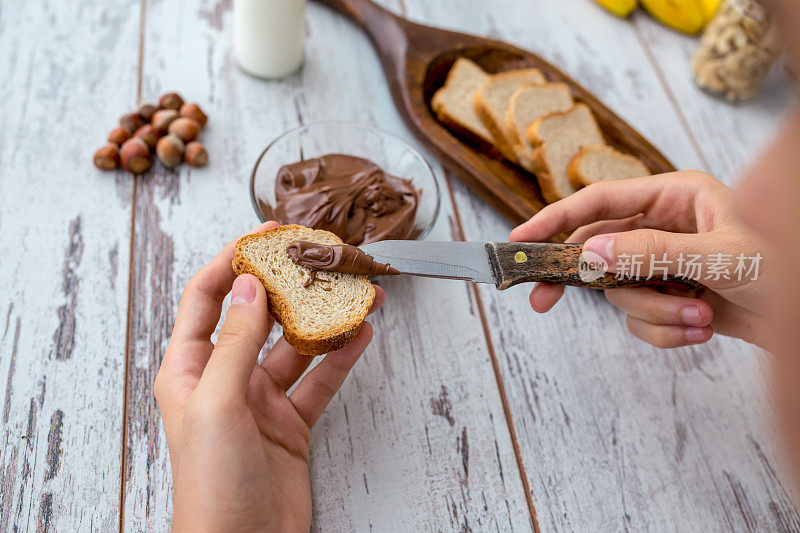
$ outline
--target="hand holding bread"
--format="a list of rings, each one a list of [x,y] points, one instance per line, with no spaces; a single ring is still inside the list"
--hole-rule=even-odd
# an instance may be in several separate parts
[[[261,281],[269,296],[270,313],[283,327],[285,339],[301,353],[308,355],[319,355],[342,348],[357,334],[375,298],[375,289],[365,275],[344,274],[337,272],[326,272],[317,274],[317,283],[308,283],[309,270],[294,263],[287,252],[287,248],[296,241],[311,241],[318,244],[333,245],[342,244],[342,240],[331,232],[306,228],[298,225],[285,225],[242,237],[237,243],[232,267],[237,274],[252,274]]]
[[[347,347],[330,353],[288,393],[312,363],[313,357],[301,354],[282,337],[258,365],[258,358],[272,325],[269,298],[260,280],[249,273],[237,277],[231,267],[237,243],[232,242],[214,259],[191,278],[183,293],[171,338],[155,382],[155,394],[162,415],[173,472],[174,496],[174,531],[309,530],[311,519],[311,499],[308,468],[310,431],[372,338],[372,326],[362,321]],[[369,298],[363,316],[381,307],[384,292],[365,281],[355,283]],[[215,344],[210,340],[221,315],[223,300],[231,290],[231,303]],[[269,221],[255,231],[270,231],[278,225]]]

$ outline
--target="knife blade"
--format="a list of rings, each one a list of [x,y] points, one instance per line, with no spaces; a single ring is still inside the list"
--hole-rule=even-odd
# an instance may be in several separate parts
[[[427,277],[467,280],[483,283],[496,283],[491,271],[486,245],[479,242],[434,242],[403,240],[389,240],[376,242],[359,247],[365,252],[373,256],[374,260],[383,263],[388,263],[404,274]]]
[[[375,261],[387,263],[404,274],[427,277],[467,280],[479,283],[493,283],[501,290],[523,282],[548,282],[596,289],[641,287],[646,286],[669,287],[685,290],[696,290],[701,286],[698,282],[678,276],[664,274],[660,276],[621,276],[606,272],[607,267],[599,257],[588,257],[582,254],[582,243],[436,242],[400,240],[376,242],[359,247],[366,253],[372,255]]]

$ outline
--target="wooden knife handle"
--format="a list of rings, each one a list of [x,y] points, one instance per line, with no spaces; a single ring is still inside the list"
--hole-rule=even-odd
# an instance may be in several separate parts
[[[502,290],[523,282],[546,282],[598,289],[645,287],[668,287],[686,290],[697,290],[702,286],[694,280],[672,275],[665,276],[658,274],[651,278],[641,277],[619,277],[615,274],[593,269],[585,262],[581,266],[582,243],[519,243],[492,242],[485,244],[498,289]]]

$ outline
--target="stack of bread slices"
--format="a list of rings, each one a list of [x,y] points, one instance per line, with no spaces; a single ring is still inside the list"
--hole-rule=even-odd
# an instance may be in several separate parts
[[[468,137],[482,148],[498,154],[535,175],[545,200],[551,203],[566,197],[582,187],[598,181],[650,175],[650,171],[638,158],[624,154],[607,145],[593,113],[585,103],[575,102],[567,84],[548,82],[540,70],[532,68],[489,74],[471,60],[462,57],[455,61],[443,86],[433,96],[432,107],[439,120],[456,133]]]

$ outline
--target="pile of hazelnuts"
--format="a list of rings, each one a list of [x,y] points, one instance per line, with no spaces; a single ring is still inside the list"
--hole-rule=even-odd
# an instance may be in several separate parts
[[[110,132],[106,144],[96,151],[93,159],[95,166],[103,170],[113,170],[119,166],[137,175],[146,171],[153,165],[153,151],[164,166],[171,168],[178,167],[184,160],[192,167],[203,167],[208,161],[208,155],[203,145],[196,140],[200,132],[207,122],[207,116],[196,103],[186,103],[178,93],[171,92],[161,95],[157,105],[149,103],[141,103],[136,111],[124,114],[119,121],[119,126]]]

